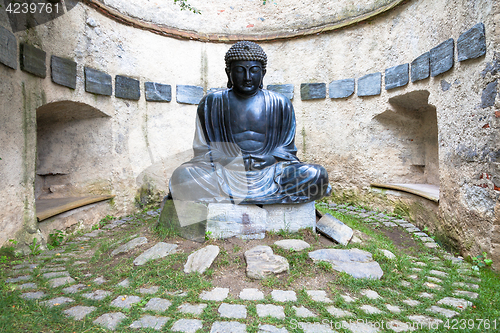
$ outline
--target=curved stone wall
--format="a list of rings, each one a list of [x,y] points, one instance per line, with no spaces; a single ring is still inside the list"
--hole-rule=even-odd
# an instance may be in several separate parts
[[[500,75],[499,37],[500,5],[495,2],[479,2],[464,0],[413,0],[366,22],[327,33],[290,40],[278,40],[262,44],[270,59],[264,83],[292,93],[297,120],[296,142],[300,159],[325,165],[337,195],[345,195],[360,203],[409,211],[421,227],[425,225],[439,236],[445,236],[464,253],[490,252],[497,262],[500,255],[498,205],[499,185],[497,124],[499,105],[497,82]],[[0,178],[9,180],[0,184],[0,203],[5,208],[0,214],[1,244],[20,233],[36,234],[35,210],[36,110],[43,105],[67,101],[85,104],[109,116],[109,154],[101,160],[104,171],[95,177],[95,184],[109,184],[109,193],[116,195],[111,211],[117,215],[133,210],[135,198],[145,188],[166,191],[170,172],[179,164],[189,159],[194,129],[196,105],[189,104],[197,92],[226,86],[223,57],[229,45],[168,38],[119,23],[81,2],[68,13],[34,29],[14,33],[16,60],[22,43],[45,51],[46,78],[42,78],[24,69],[0,65],[0,96],[5,102],[0,107],[0,143],[3,148],[0,163]],[[424,182],[440,184],[440,202],[429,215],[419,213],[423,206],[389,192],[377,193],[369,184],[390,182]],[[460,59],[459,39],[478,23],[484,23],[486,53],[474,59]],[[413,81],[412,63],[428,52],[432,63],[448,70]],[[74,88],[62,84],[70,78],[53,79],[52,55],[64,59],[59,66],[76,66]],[[88,86],[85,67],[102,73],[104,94]],[[1,13],[0,25],[9,31],[8,19]],[[436,139],[429,140],[426,133],[437,127]],[[75,175],[74,183],[83,184],[88,180]],[[438,156],[429,160],[422,150]],[[433,59],[431,53],[445,55]],[[443,66],[452,59],[452,66]]]

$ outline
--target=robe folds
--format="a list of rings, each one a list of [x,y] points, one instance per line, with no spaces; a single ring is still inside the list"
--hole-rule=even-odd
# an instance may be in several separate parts
[[[229,105],[229,88],[206,95],[198,105],[195,136],[193,144],[194,155],[193,159],[185,163],[175,170],[170,181],[170,191],[174,200],[185,200],[208,203],[221,202],[227,203],[248,204],[303,203],[319,199],[326,194],[328,185],[328,176],[325,169],[318,165],[301,163],[296,155],[297,149],[294,142],[296,125],[292,103],[285,96],[263,89],[265,116],[265,142],[257,151],[242,151],[235,141],[232,132]],[[243,158],[247,156],[256,157],[273,155],[277,162],[260,170],[245,170]]]

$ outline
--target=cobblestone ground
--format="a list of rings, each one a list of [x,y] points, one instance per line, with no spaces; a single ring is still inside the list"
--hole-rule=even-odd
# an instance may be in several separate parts
[[[400,332],[419,331],[437,327],[451,318],[460,318],[461,312],[473,304],[478,295],[480,279],[469,265],[443,251],[430,237],[407,221],[376,212],[331,204],[330,208],[346,214],[355,216],[370,224],[377,224],[415,234],[431,250],[422,257],[410,257],[411,269],[399,279],[381,280],[379,292],[364,287],[355,293],[309,288],[286,290],[259,288],[245,288],[235,295],[227,288],[209,288],[193,295],[190,290],[169,290],[155,285],[139,286],[134,284],[134,267],[126,280],[111,282],[112,278],[85,273],[87,268],[101,263],[93,259],[97,246],[102,240],[109,239],[119,232],[138,225],[137,216],[113,220],[101,228],[81,236],[69,243],[52,251],[46,251],[24,263],[11,267],[4,282],[21,297],[44,307],[57,308],[68,321],[85,321],[89,329],[99,328],[124,332],[140,331],[191,332],[303,332],[311,333],[330,332]],[[109,250],[113,250],[113,256],[131,251],[149,240],[139,235],[125,237],[110,245]],[[172,245],[163,255],[142,255],[148,251],[143,250],[135,254],[133,259],[142,254],[141,262],[165,260],[176,245]],[[154,217],[159,211],[149,211],[148,215]],[[383,252],[385,256],[393,258],[391,253]]]

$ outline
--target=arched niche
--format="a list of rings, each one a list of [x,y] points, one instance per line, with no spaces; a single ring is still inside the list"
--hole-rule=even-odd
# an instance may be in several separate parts
[[[110,117],[105,113],[87,104],[70,101],[60,101],[43,105],[37,109],[37,150],[35,188],[35,192],[37,208],[37,216],[39,220],[47,219],[47,214],[40,215],[42,210],[53,209],[51,215],[110,197],[112,189],[111,177],[112,173],[112,131]]]

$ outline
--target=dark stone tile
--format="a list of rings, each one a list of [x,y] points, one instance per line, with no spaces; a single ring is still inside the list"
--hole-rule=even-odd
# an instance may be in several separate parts
[[[497,93],[497,89],[498,79],[493,82],[489,83],[483,90],[481,100],[481,108],[486,108],[494,105]]]
[[[449,83],[445,80],[441,80],[440,82],[442,90],[442,91],[446,91],[450,89],[451,85],[450,83]]]
[[[15,35],[5,28],[0,25],[0,63],[1,63],[13,69],[17,69],[17,62],[18,58],[17,53],[17,41]]]
[[[408,84],[409,80],[409,65],[408,63],[389,68],[385,70],[385,89],[388,90],[404,86]]]
[[[140,96],[140,81],[126,76],[116,75],[115,78],[115,96],[119,98],[133,100],[139,100]]]
[[[457,54],[458,52],[457,60],[460,61],[465,61],[463,60],[478,58],[486,53],[486,47],[485,28],[483,23],[479,23],[461,35],[457,40]]]
[[[158,83],[150,82],[145,82],[144,87],[145,85],[145,95],[146,101],[157,102],[171,102],[171,85],[162,84]]]
[[[452,37],[446,41],[440,44],[434,48],[430,50],[430,62],[431,76],[434,77],[438,75],[446,72],[451,69],[454,65],[454,41]]]
[[[414,82],[428,78],[430,75],[430,54],[431,53],[427,52],[420,56],[415,59],[411,64],[411,81]]]
[[[358,84],[357,95],[361,97],[366,96],[372,96],[381,94],[381,82],[382,74],[379,72],[375,73],[369,74],[358,79]]]
[[[326,98],[326,84],[324,83],[302,83],[301,86],[301,100],[323,99]]]
[[[53,82],[60,85],[74,89],[76,88],[77,63],[71,60],[51,55],[51,77]]]
[[[294,88],[293,84],[283,84],[279,85],[269,85],[267,86],[267,90],[268,90],[279,93],[285,96],[289,99],[292,100],[294,96]]]
[[[42,78],[46,78],[46,52],[42,50],[27,44],[22,43],[20,47],[20,66],[22,70],[29,73]]]
[[[329,97],[332,98],[345,98],[350,96],[354,93],[355,89],[355,79],[344,79],[340,80],[332,81],[329,85]]]
[[[191,104],[195,105],[199,103],[203,97],[204,93],[203,88],[199,86],[183,85],[176,85],[176,99],[178,103],[187,104]]]
[[[85,78],[85,89],[87,92],[101,95],[112,96],[112,79],[110,75],[101,71],[100,71],[87,67],[84,68]]]

